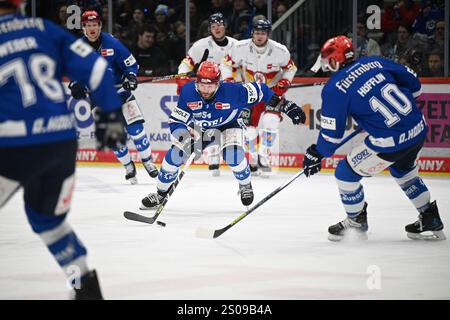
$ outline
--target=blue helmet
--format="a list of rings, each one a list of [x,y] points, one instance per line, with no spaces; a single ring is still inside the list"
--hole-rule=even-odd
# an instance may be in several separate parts
[[[269,33],[272,29],[272,25],[270,21],[267,19],[260,19],[253,22],[253,31],[265,31]]]
[[[210,26],[214,23],[223,23],[225,26],[226,20],[223,14],[221,13],[213,13],[215,14],[210,15],[208,19],[209,24]]]

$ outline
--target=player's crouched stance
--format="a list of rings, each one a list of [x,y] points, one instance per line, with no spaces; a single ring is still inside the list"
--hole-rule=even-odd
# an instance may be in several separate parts
[[[367,219],[367,204],[364,199],[364,191],[360,181],[364,177],[371,177],[387,168],[398,184],[419,212],[419,220],[404,227],[410,239],[444,240],[443,225],[438,212],[436,201],[430,202],[430,194],[424,182],[419,176],[416,161],[425,141],[427,125],[422,114],[416,106],[415,99],[420,95],[421,85],[414,72],[406,67],[380,57],[364,57],[354,61],[354,50],[351,40],[344,36],[338,36],[327,41],[321,49],[322,69],[335,72],[322,91],[321,129],[317,143],[312,145],[307,149],[303,164],[305,175],[309,177],[321,170],[321,159],[333,155],[337,145],[344,135],[346,119],[349,115],[369,134],[361,145],[356,147],[338,164],[335,173],[340,194],[347,216],[345,220],[329,227],[329,240],[340,241],[353,230],[360,238],[367,239],[368,224]]]
[[[201,156],[203,148],[215,144],[222,150],[223,159],[230,167],[239,183],[239,191],[242,204],[246,206],[250,205],[254,199],[249,165],[244,150],[244,134],[239,119],[240,113],[249,115],[249,112],[242,112],[262,101],[266,103],[269,109],[283,112],[291,118],[294,124],[304,123],[306,118],[302,109],[293,102],[281,99],[272,92],[267,85],[255,83],[239,84],[224,82],[220,81],[221,73],[218,65],[211,61],[205,61],[199,67],[196,81],[188,83],[182,88],[177,107],[173,111],[170,117],[169,124],[174,143],[165,156],[157,180],[157,193],[152,193],[143,199],[141,209],[155,208],[163,201],[177,177],[179,168],[194,151],[197,156]]]

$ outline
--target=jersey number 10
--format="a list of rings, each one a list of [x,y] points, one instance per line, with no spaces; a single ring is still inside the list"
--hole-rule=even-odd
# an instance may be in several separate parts
[[[21,93],[23,107],[28,107],[34,105],[37,101],[35,88],[30,79],[30,75],[34,81],[36,84],[49,99],[57,102],[61,102],[65,100],[64,90],[63,89],[61,83],[54,78],[55,74],[56,65],[55,61],[46,55],[38,53],[30,56],[28,64],[28,69],[23,59],[19,58],[14,59],[0,67],[0,86],[4,85],[10,77],[14,77],[16,83]],[[29,69],[30,74],[27,73]]]
[[[385,119],[385,123],[387,127],[391,127],[395,124],[400,121],[400,116],[396,113],[389,110],[393,108],[397,111],[404,116],[408,115],[412,109],[412,103],[404,93],[394,84],[388,83],[381,89],[381,93],[385,103],[381,101],[376,97],[372,97],[369,102],[372,109],[376,112],[380,112]],[[390,109],[388,105],[392,107]]]

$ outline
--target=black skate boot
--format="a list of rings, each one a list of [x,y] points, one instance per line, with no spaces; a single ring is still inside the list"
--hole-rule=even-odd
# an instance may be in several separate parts
[[[143,163],[144,167],[150,176],[152,178],[156,178],[158,175],[158,170],[156,166],[151,160],[146,160],[148,161],[143,161]]]
[[[252,186],[250,182],[249,184],[243,185],[240,184],[239,187],[239,192],[241,199],[241,201],[244,206],[248,206],[253,202],[254,198],[254,196]]]
[[[437,206],[436,201],[433,201],[425,211],[419,214],[418,220],[415,222],[404,227],[407,234],[408,238],[415,240],[445,240],[446,237],[443,231],[443,224],[440,218]]]
[[[168,192],[162,192],[158,190],[156,193],[151,193],[141,200],[142,204],[140,208],[141,210],[145,210],[156,209],[163,201],[166,196],[167,196]]]
[[[74,288],[75,293],[74,300],[103,300],[102,294],[96,272],[94,269],[86,274],[81,278],[80,289]]]
[[[136,175],[137,173],[136,168],[133,161],[132,160],[129,164],[125,165],[126,173],[125,179],[128,181],[132,184],[137,184],[137,180]]]
[[[257,165],[254,165],[250,164],[249,167],[250,167],[250,171],[252,176],[258,176],[260,173]]]
[[[365,203],[363,209],[357,216],[353,217],[348,217],[344,220],[334,225],[330,226],[328,230],[329,234],[328,240],[333,241],[341,241],[345,236],[349,230],[353,230],[357,232],[355,234],[357,239],[362,240],[367,240],[368,223],[367,222],[367,203]]]
[[[220,176],[219,164],[211,164],[213,165],[209,165],[209,169],[211,172],[213,177],[217,177]]]

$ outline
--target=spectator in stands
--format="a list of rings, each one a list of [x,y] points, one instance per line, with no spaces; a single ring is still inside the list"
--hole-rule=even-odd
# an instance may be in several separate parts
[[[267,0],[253,0],[253,4],[252,15],[253,17],[257,15],[262,15],[267,16]]]
[[[232,6],[229,0],[211,0],[211,5],[210,7],[207,15],[209,16],[214,13],[221,13],[227,18],[231,17],[232,10]]]
[[[411,38],[411,30],[408,26],[404,25],[399,25],[397,33],[397,40],[393,43],[388,43],[384,46],[382,51],[384,56],[397,62],[398,62],[400,57],[409,49],[417,46],[417,42]]]
[[[431,0],[425,0],[421,11],[418,15],[412,26],[413,33],[418,33],[426,36],[430,38],[434,35],[435,30],[437,21],[444,20],[444,10],[440,7],[435,7]]]
[[[404,25],[408,27],[411,27],[416,18],[419,13],[420,9],[420,4],[418,3],[422,0],[405,0],[401,1],[395,0],[383,0],[384,8],[383,12],[381,16],[381,28],[384,33],[387,42],[393,41],[393,38],[395,38],[395,33],[400,25]]]
[[[185,42],[186,30],[185,24],[181,21],[177,21],[174,25],[175,35],[175,39],[171,43],[171,51],[170,49],[171,54],[170,58],[173,62],[173,70],[169,73],[177,73],[177,67],[180,61],[185,58],[186,54],[186,46]]]
[[[433,50],[429,55],[427,61],[427,65],[422,75],[425,77],[443,77],[444,75],[442,53],[437,50]]]
[[[149,26],[142,26],[139,31],[137,40],[131,50],[139,65],[139,75],[144,76],[159,76],[169,74],[169,69],[168,60],[163,51],[155,45],[156,30],[155,30]]]
[[[233,10],[231,15],[229,19],[229,24],[230,32],[233,38],[240,40],[242,39],[242,31],[245,20],[248,26],[250,22],[251,17],[248,0],[233,0]]]
[[[58,15],[57,13],[56,23],[59,25],[63,28],[67,28],[66,22],[67,22],[68,15],[67,10],[67,6],[65,5],[61,5],[58,9]]]
[[[157,32],[162,32],[167,34],[172,31],[172,27],[168,20],[169,8],[167,5],[163,5],[159,4],[154,13],[155,17],[155,21],[153,25]]]
[[[357,57],[366,56],[381,56],[381,52],[379,44],[375,40],[368,38],[367,34],[368,32],[365,20],[360,20],[357,24]]]
[[[142,27],[148,23],[148,21],[146,17],[142,8],[140,7],[135,7],[133,11],[132,18],[132,19],[129,24],[124,30],[124,34],[126,38],[126,43],[129,45],[135,41],[136,41],[139,31]]]
[[[442,54],[444,51],[444,47],[445,27],[445,21],[441,20],[436,23],[436,26],[434,36],[430,38],[429,45],[429,51],[435,50],[439,50]]]
[[[276,9],[273,21],[275,21],[279,19],[288,9],[288,6],[283,2],[279,2],[277,6],[276,5]]]
[[[209,30],[209,21],[207,20],[203,20],[200,25],[198,29],[198,32],[196,36],[196,41],[202,38],[208,37],[210,33]]]

